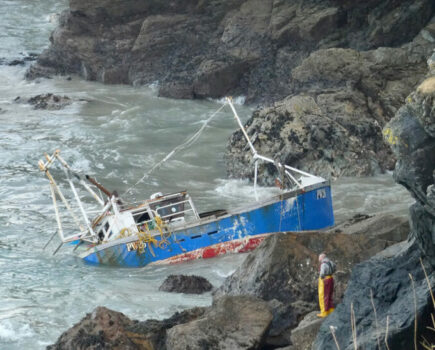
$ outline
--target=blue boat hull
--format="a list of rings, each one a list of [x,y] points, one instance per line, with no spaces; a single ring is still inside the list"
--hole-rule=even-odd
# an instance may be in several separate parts
[[[164,243],[159,235],[155,237],[157,242],[144,244],[140,242],[136,236],[124,238],[90,248],[82,257],[86,263],[110,265],[122,267],[142,267],[150,264],[179,262],[192,259],[213,257],[232,251],[246,251],[255,247],[268,235],[276,232],[287,231],[306,231],[323,229],[334,225],[334,219],[330,186],[329,181],[300,190],[290,192],[274,197],[270,200],[230,213],[225,216],[201,219],[194,225],[175,230],[166,237]]]

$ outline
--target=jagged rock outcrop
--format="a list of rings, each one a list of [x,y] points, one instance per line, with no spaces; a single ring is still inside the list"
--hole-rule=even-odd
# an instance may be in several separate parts
[[[435,17],[412,41],[399,47],[381,47],[373,50],[359,51],[349,48],[333,48],[317,50],[302,60],[291,72],[294,88],[289,96],[269,107],[255,111],[246,124],[248,134],[259,153],[279,160],[284,163],[325,177],[354,176],[365,176],[393,169],[395,162],[395,156],[383,140],[382,129],[403,103],[406,97],[421,81],[426,73],[426,61],[435,46]],[[231,177],[253,178],[252,154],[246,148],[246,141],[240,131],[234,133],[228,143],[226,155],[227,173]],[[260,181],[269,185],[273,183],[278,171],[272,166],[259,163]]]
[[[51,35],[51,47],[40,55],[37,63],[28,72],[29,77],[58,73],[78,73],[87,79],[110,83],[144,84],[159,81],[164,95],[182,97],[216,97],[231,93],[247,94],[248,101],[273,101],[291,94],[298,83],[293,82],[292,70],[314,50],[338,47],[367,50],[383,46],[397,47],[412,40],[433,15],[435,7],[431,0],[410,1],[376,0],[361,3],[338,0],[319,1],[233,0],[178,0],[167,2],[130,0],[124,1],[97,0],[90,3],[84,0],[69,0],[69,8],[59,17],[59,26]]]
[[[225,95],[245,95],[248,103],[270,104],[280,100],[276,106],[256,112],[248,124],[250,135],[256,139],[255,144],[264,154],[327,177],[334,176],[368,175],[394,167],[394,158],[389,148],[383,143],[381,130],[425,74],[425,62],[435,43],[435,20],[430,21],[435,12],[435,4],[430,0],[374,0],[367,2],[352,2],[341,0],[316,1],[238,0],[199,0],[159,2],[153,0],[97,1],[69,0],[69,8],[59,17],[59,25],[50,37],[51,46],[40,55],[37,62],[27,72],[27,78],[57,74],[78,74],[87,79],[106,83],[145,84],[159,82],[159,95],[178,98],[221,97]],[[251,156],[244,150],[245,142],[237,132],[230,141],[226,158],[229,176],[252,178]],[[271,184],[275,175],[273,167],[260,167],[260,181]]]
[[[425,62],[435,43],[435,4],[430,0],[374,0],[367,2],[300,0],[178,0],[167,2],[130,0],[118,1],[97,0],[90,3],[84,0],[70,0],[69,7],[59,18],[59,25],[50,37],[51,46],[40,55],[37,62],[27,72],[27,78],[57,74],[78,74],[90,80],[138,85],[159,82],[159,96],[182,98],[221,97],[225,95],[245,95],[247,103],[278,104],[269,108],[255,112],[248,125],[256,147],[266,155],[326,177],[371,175],[394,167],[395,157],[383,141],[381,131],[425,73]],[[229,142],[226,160],[229,177],[253,178],[251,157],[239,132]],[[260,181],[272,185],[276,173],[272,166],[260,166]]]
[[[339,303],[345,289],[352,269],[355,264],[365,260],[384,249],[390,245],[405,240],[410,230],[406,220],[389,215],[381,215],[356,222],[351,225],[345,223],[332,231],[322,233],[314,232],[276,234],[268,238],[252,253],[245,260],[242,264],[223,284],[214,294],[216,298],[225,295],[253,295],[269,302],[274,318],[265,343],[271,346],[282,346],[291,344],[291,332],[306,314],[318,308],[317,293],[318,263],[318,253],[325,252],[337,263],[338,269],[335,275],[335,303]]]
[[[130,319],[123,314],[103,307],[97,307],[93,312],[86,315],[82,320],[62,334],[55,344],[48,346],[46,350],[74,350],[119,349],[136,350],[165,349],[166,330],[176,325],[176,324],[189,322],[202,316],[205,312],[205,308],[194,308],[179,313],[175,313],[172,317],[161,321],[155,320],[149,320],[141,322]]]
[[[201,294],[212,290],[213,286],[208,280],[203,277],[199,276],[173,275],[169,275],[158,289],[161,291],[192,294]]]
[[[57,95],[50,93],[45,94],[37,95],[28,99],[27,102],[31,105],[33,105],[34,109],[57,110],[63,109],[65,107],[71,104],[73,100],[67,96],[63,96]],[[20,100],[16,100],[17,102]]]
[[[336,349],[330,330],[331,326],[336,327],[336,337],[342,349],[354,349],[351,327],[349,323],[351,307],[354,311],[358,346],[365,349],[376,349],[380,338],[381,349],[387,348],[383,340],[387,336],[389,348],[414,348],[414,338],[419,343],[427,326],[433,326],[430,316],[434,309],[429,289],[435,289],[435,205],[434,197],[435,167],[435,84],[434,53],[428,61],[430,71],[428,76],[406,100],[406,104],[398,110],[395,116],[384,129],[384,135],[398,159],[394,174],[395,180],[406,187],[417,201],[410,208],[411,231],[408,244],[393,248],[355,267],[342,302],[335,311],[322,325],[316,339],[314,349]],[[429,332],[429,341],[435,342],[435,332]],[[416,320],[418,328],[416,333],[414,329]],[[423,265],[428,277],[424,275]],[[376,311],[376,320],[372,302]]]
[[[141,322],[131,320],[121,313],[113,311],[103,307],[98,307],[79,322],[61,335],[55,344],[48,346],[46,350],[75,350],[108,349],[145,350],[155,349],[162,350],[169,349],[173,350],[180,349],[259,349],[264,341],[264,337],[272,320],[272,315],[266,302],[251,296],[225,296],[214,301],[212,306],[205,308],[196,308],[177,313],[165,320],[148,320]]]
[[[117,348],[121,348],[131,350],[139,349],[136,345],[126,334],[126,329],[134,324],[134,322],[121,313],[103,307],[99,307],[89,314],[78,323],[61,335],[56,343],[47,347],[47,350],[71,350]]]
[[[291,331],[291,337],[290,337],[292,345],[289,350],[310,350],[313,342],[320,327],[324,320],[324,319],[317,317],[317,310],[306,315],[296,328]]]

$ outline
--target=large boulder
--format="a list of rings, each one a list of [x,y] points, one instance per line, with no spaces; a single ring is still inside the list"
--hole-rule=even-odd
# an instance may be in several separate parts
[[[202,316],[205,312],[205,308],[195,308],[174,314],[172,317],[161,321],[157,320],[148,320],[141,322],[130,319],[123,314],[103,307],[97,307],[93,312],[88,314],[79,322],[61,335],[56,343],[47,347],[48,350],[85,350],[108,349],[144,350],[155,349],[165,349],[166,331],[177,324],[189,322]]]
[[[160,291],[173,292],[179,293],[194,294],[201,294],[212,290],[213,286],[208,280],[203,277],[199,276],[173,275],[169,275],[162,284],[159,288]]]
[[[310,350],[313,342],[320,327],[324,320],[325,319],[317,317],[317,310],[306,315],[303,320],[299,323],[297,327],[291,331],[291,340],[292,346],[294,350]]]
[[[166,345],[168,349],[177,350],[182,350],[189,349],[193,350],[208,349],[212,350],[229,349],[259,349],[263,342],[263,338],[267,331],[272,320],[272,315],[266,303],[256,298],[248,296],[224,296],[214,301],[212,306],[202,317],[191,322],[178,325],[170,329],[167,334]]]
[[[102,307],[98,307],[93,312],[86,315],[85,318],[61,335],[55,344],[47,347],[48,350],[79,350],[112,348],[113,349],[119,348],[131,350],[141,349],[126,335],[126,329],[136,322],[131,320],[121,313]]]

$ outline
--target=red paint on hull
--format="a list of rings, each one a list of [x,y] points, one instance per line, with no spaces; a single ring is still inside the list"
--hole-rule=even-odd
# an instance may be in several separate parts
[[[150,264],[172,264],[179,263],[191,260],[212,258],[229,253],[242,253],[250,251],[256,248],[269,234],[263,234],[236,240],[221,243],[211,246],[203,248],[190,252],[179,255],[163,260],[157,261]]]

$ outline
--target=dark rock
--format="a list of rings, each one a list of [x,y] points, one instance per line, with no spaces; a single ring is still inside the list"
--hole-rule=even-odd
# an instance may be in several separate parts
[[[30,53],[26,54],[22,54],[24,55],[24,61],[34,61],[38,59],[39,54],[35,53]]]
[[[29,67],[25,74],[26,79],[32,80],[34,79],[41,78],[45,78],[49,79],[60,72],[54,68],[42,65],[36,63]]]
[[[312,302],[298,301],[289,304],[272,299],[268,304],[273,316],[273,320],[264,343],[269,347],[273,347],[284,346],[294,342],[291,339],[292,330],[300,324],[301,320],[303,320],[305,315],[317,308],[317,303]]]
[[[168,319],[160,321],[156,320],[148,320],[143,322],[133,321],[121,313],[113,311],[103,307],[98,307],[79,322],[61,335],[55,344],[47,347],[48,350],[109,349],[129,349],[133,350],[146,349],[165,349],[166,331],[177,324],[188,322],[200,317],[204,314],[205,308],[195,308],[181,312],[178,312]]]
[[[241,78],[248,66],[247,61],[229,60],[224,61],[208,60],[202,62],[198,68],[198,71],[194,83],[193,82],[194,93],[196,97],[220,97],[225,95],[229,92],[234,90],[238,85]]]
[[[335,332],[340,348],[344,350],[354,349],[351,325],[351,307],[353,307],[356,327],[358,348],[371,349],[377,349],[377,337],[381,343],[383,349],[388,316],[388,344],[390,349],[414,349],[414,312],[416,312],[419,331],[416,338],[420,340],[421,331],[429,324],[430,314],[433,310],[428,284],[433,288],[435,287],[434,270],[425,260],[425,268],[431,280],[426,281],[420,262],[421,252],[415,244],[404,243],[390,248],[371,259],[355,266],[342,302],[332,314],[323,323],[317,336],[313,349],[329,350],[337,349],[329,327],[336,327]],[[376,310],[376,320],[374,310],[373,303]],[[415,286],[415,300],[413,286]],[[409,278],[412,274],[413,281]]]
[[[365,176],[394,169],[395,157],[383,139],[382,129],[400,107],[406,97],[418,84],[426,72],[426,60],[433,48],[433,42],[424,37],[425,29],[411,42],[400,47],[390,48],[383,47],[367,51],[358,51],[353,49],[335,48],[317,50],[293,66],[287,85],[292,87],[288,97],[276,103],[272,106],[255,111],[246,124],[248,135],[255,138],[253,143],[259,153],[282,161],[287,164],[327,178],[343,176]],[[225,157],[228,176],[253,179],[254,171],[250,150],[245,148],[246,142],[241,132],[235,132],[229,140]],[[275,167],[259,164],[259,180],[268,185],[272,185],[277,175]],[[435,20],[426,26],[434,26]]]
[[[259,349],[265,335],[272,320],[272,315],[268,308],[267,304],[263,301],[250,296],[224,296],[214,301],[210,309],[208,309],[202,317],[191,322],[177,325],[168,330],[167,334],[166,347],[173,350],[184,349],[189,349],[193,350],[198,349]]]
[[[52,74],[79,74],[86,79],[112,83],[146,84],[158,81],[164,86],[163,96],[183,96],[191,98],[189,94],[180,94],[177,87],[184,86],[186,91],[195,90],[195,97],[208,97],[237,92],[246,95],[249,101],[274,101],[295,93],[291,70],[299,64],[300,60],[316,50],[337,47],[350,48],[356,50],[368,50],[386,46],[397,47],[411,41],[433,16],[435,8],[431,0],[410,1],[374,0],[368,3],[327,1],[321,2],[315,0],[290,2],[267,0],[185,1],[179,0],[165,2],[130,0],[121,2],[95,1],[90,4],[83,0],[70,0],[69,8],[59,16],[59,25],[50,37],[51,46],[41,54],[36,65],[32,66],[27,75],[30,78]],[[425,31],[425,36],[430,39],[432,35],[430,28]],[[170,87],[176,87],[176,91],[172,93]]]
[[[98,307],[91,313],[87,314],[85,318],[61,335],[55,344],[47,347],[48,350],[58,350],[97,349],[109,349],[120,348],[132,350],[141,349],[126,335],[126,329],[134,324],[134,322],[121,313],[113,311],[103,307]]]
[[[176,313],[168,319],[162,320],[147,320],[142,322],[138,322],[132,325],[128,330],[128,335],[132,340],[132,341],[141,346],[140,349],[156,349],[162,350],[166,349],[166,339],[167,331],[176,325],[191,322],[202,317],[207,309],[208,308],[200,308],[195,308]]]
[[[26,101],[30,104],[34,106],[34,109],[58,110],[59,110],[71,104],[72,100],[66,96],[62,96],[64,97],[50,93],[44,94],[35,96]],[[21,99],[15,99],[15,101],[19,101]]]
[[[352,267],[357,263],[365,260],[389,246],[406,238],[409,231],[407,220],[389,215],[378,215],[351,225],[341,224],[341,231],[350,233],[337,233],[333,230],[325,232],[283,233],[273,235],[265,240],[255,251],[248,255],[243,263],[223,284],[214,294],[215,298],[224,295],[253,295],[270,302],[270,307],[273,313],[274,317],[266,343],[271,346],[282,346],[290,344],[291,331],[307,313],[317,309],[317,303],[318,253],[325,252],[337,264],[338,270],[335,275],[335,289],[334,294],[335,304],[339,303],[346,288]]]
[[[181,293],[192,294],[201,294],[212,290],[213,287],[209,281],[203,277],[199,276],[173,275],[169,275],[165,280],[159,288],[160,291]]]
[[[351,306],[354,310],[357,333],[358,346],[365,349],[378,349],[378,339],[384,339],[388,322],[388,348],[414,349],[414,340],[421,342],[427,326],[433,326],[430,316],[434,309],[430,293],[435,287],[435,203],[434,199],[435,173],[435,113],[435,78],[434,55],[428,60],[429,75],[406,100],[406,104],[398,110],[395,116],[386,126],[383,132],[386,139],[398,159],[394,174],[395,180],[406,187],[417,201],[410,207],[410,239],[409,243],[393,247],[364,263],[357,265],[354,269],[342,302],[331,316],[322,324],[313,349],[336,349],[329,327],[336,327],[336,335],[341,349],[354,349],[354,342],[349,321]],[[428,341],[435,344],[434,333],[430,331]],[[427,280],[422,265],[423,263],[428,276]],[[417,322],[417,333],[413,330]],[[376,311],[376,321],[372,303]]]
[[[10,66],[24,65],[25,63],[25,61],[23,60],[16,59],[11,61],[7,64]]]
[[[27,62],[36,60],[38,56],[38,54],[34,53],[28,53],[30,54],[24,53],[20,53],[19,57],[12,59],[0,58],[0,65],[16,66],[21,65],[19,66],[24,66]]]
[[[417,203],[411,207],[411,235],[421,247],[423,252],[430,257],[431,261],[435,264],[435,203],[434,199],[435,173],[435,70],[433,64],[435,54],[428,60],[429,70],[429,75],[406,100],[406,104],[398,111],[394,119],[384,129],[385,138],[398,158],[394,174],[395,181],[406,187],[416,199]]]
[[[168,97],[178,99],[190,99],[194,98],[194,94],[192,85],[189,83],[173,82],[169,82],[171,83],[165,83],[160,87],[158,95],[161,97]]]
[[[307,314],[297,327],[291,331],[291,343],[295,350],[311,350],[312,345],[318,331],[320,327],[324,320],[324,318],[317,317],[317,310]]]

